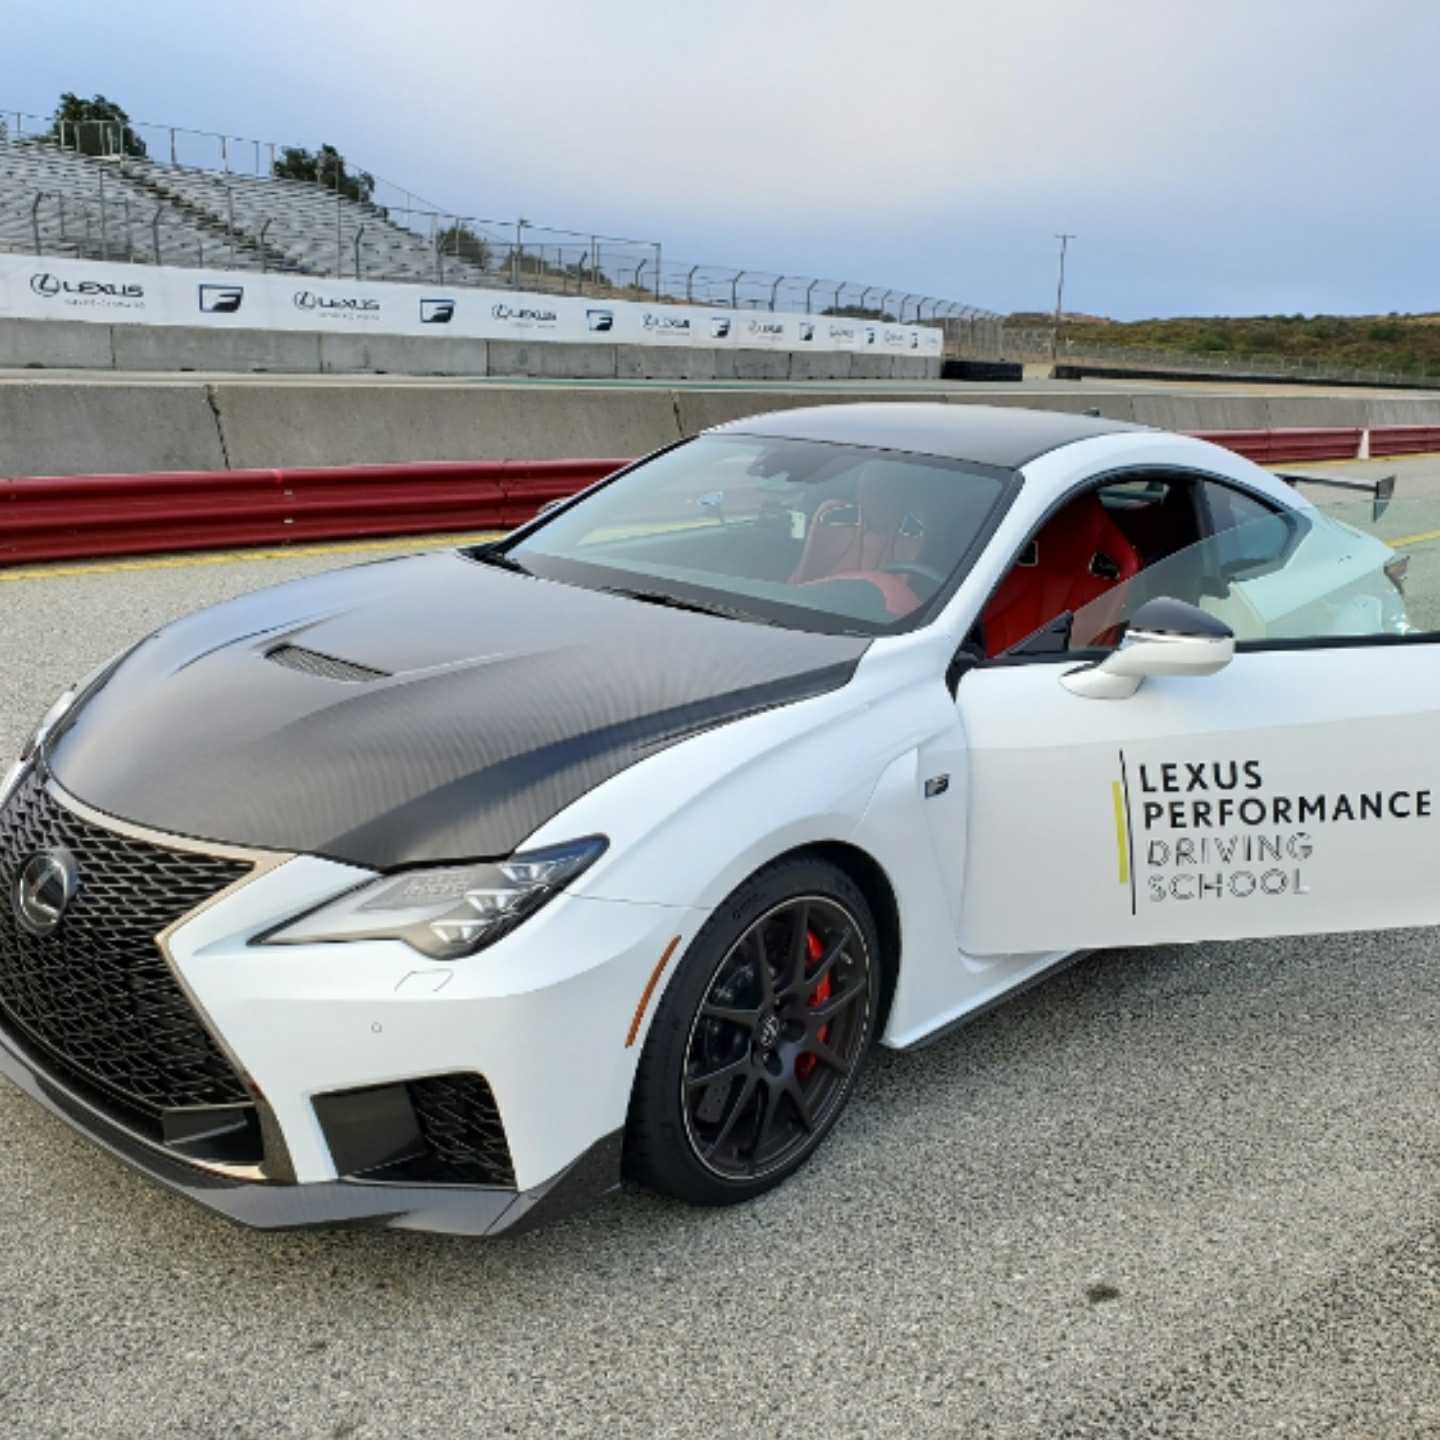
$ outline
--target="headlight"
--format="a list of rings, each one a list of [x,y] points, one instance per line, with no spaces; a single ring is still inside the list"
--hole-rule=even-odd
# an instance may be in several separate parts
[[[472,954],[496,941],[531,915],[598,859],[609,843],[604,836],[596,836],[565,844],[519,853],[499,863],[420,870],[373,880],[259,938],[259,943],[271,945],[329,943],[382,939],[398,939],[433,959],[452,960]]]

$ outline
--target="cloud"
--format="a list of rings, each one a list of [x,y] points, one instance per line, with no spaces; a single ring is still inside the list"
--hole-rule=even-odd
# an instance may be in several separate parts
[[[1181,310],[1355,306],[1380,310],[1433,302],[1426,259],[1435,214],[1414,155],[1440,117],[1440,100],[1419,57],[1436,54],[1440,11],[1430,0],[1310,0],[1302,10],[1285,0],[894,0],[828,0],[824,6],[736,0],[724,6],[556,0],[481,6],[459,0],[289,4],[257,0],[234,14],[156,0],[120,19],[98,4],[20,2],[19,47],[44,58],[15,71],[48,88],[104,89],[140,113],[271,138],[330,139],[366,166],[456,211],[662,239],[669,257],[875,280],[1003,308],[1044,305],[1053,277],[1053,231],[1076,230],[1072,296],[1077,307],[1122,315]]]

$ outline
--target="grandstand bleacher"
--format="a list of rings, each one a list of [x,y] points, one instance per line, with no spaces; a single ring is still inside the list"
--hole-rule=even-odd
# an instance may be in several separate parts
[[[555,229],[526,222],[482,220],[441,210],[383,179],[375,193],[387,201],[354,198],[332,187],[273,175],[276,144],[136,122],[127,131],[150,133],[149,155],[130,154],[118,126],[90,136],[83,154],[76,128],[57,128],[46,116],[0,109],[0,252],[183,267],[202,267],[519,290],[777,311],[787,310],[941,326],[956,349],[983,355],[1000,353],[1004,319],[990,311],[896,288],[678,260],[658,242]],[[231,158],[254,150],[254,173],[234,169]],[[198,145],[206,158],[186,164],[178,151]],[[262,169],[262,150],[268,149],[272,165]],[[168,162],[154,158],[168,149]]]
[[[299,181],[208,172],[128,157],[89,157],[32,141],[0,144],[0,247],[74,257],[175,265],[224,264],[227,268],[353,275],[480,285],[496,279],[463,257],[440,254],[431,239],[390,221],[383,208]]]

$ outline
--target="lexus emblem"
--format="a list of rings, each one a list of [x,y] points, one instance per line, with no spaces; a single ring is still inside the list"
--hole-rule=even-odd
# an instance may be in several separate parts
[[[778,1014],[772,1013],[766,1016],[759,1026],[757,1039],[761,1050],[768,1052],[778,1043],[782,1032],[782,1022]]]
[[[69,851],[57,848],[33,856],[24,866],[15,883],[11,904],[21,929],[34,936],[44,938],[56,932],[78,889],[78,866]]]

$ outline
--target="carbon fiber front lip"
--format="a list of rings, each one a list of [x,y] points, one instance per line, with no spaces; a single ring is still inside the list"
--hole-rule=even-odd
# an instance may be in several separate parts
[[[531,1226],[571,1211],[619,1186],[620,1132],[604,1137],[557,1176],[528,1192],[455,1186],[409,1186],[342,1180],[298,1184],[244,1179],[191,1165],[128,1131],[55,1079],[15,1037],[0,1029],[0,1073],[56,1117],[152,1181],[244,1226],[269,1230],[364,1224],[474,1236],[490,1235]]]

